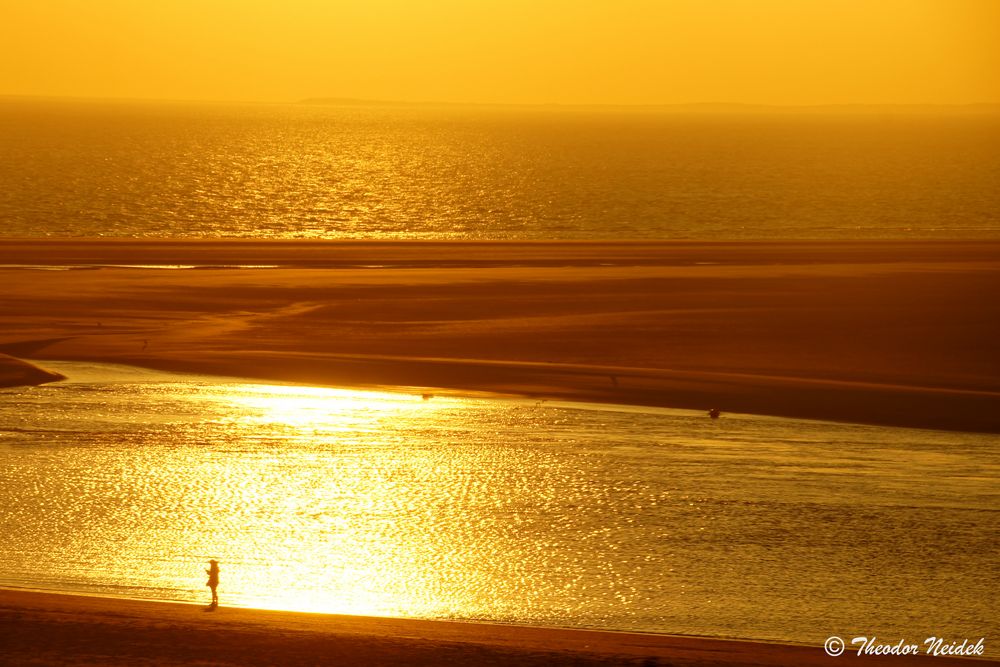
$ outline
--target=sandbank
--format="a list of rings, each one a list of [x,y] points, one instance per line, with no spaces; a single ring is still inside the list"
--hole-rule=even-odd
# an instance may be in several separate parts
[[[39,367],[6,354],[0,353],[0,388],[5,387],[38,385],[65,379],[63,375]]]
[[[527,666],[644,665],[837,665],[846,660],[868,664],[959,665],[990,664],[986,661],[940,657],[859,656],[849,653],[836,659],[826,655],[822,647],[677,636],[509,626],[499,625],[314,614],[219,607],[212,613],[194,605],[16,591],[0,590],[0,665],[182,665],[193,664],[230,665],[462,665]]]
[[[929,428],[1000,432],[1000,242],[892,241],[848,242],[374,242],[203,240],[0,240],[0,321],[0,352],[31,359],[91,360],[246,377],[336,385],[384,385],[475,390],[575,400],[702,409]]]

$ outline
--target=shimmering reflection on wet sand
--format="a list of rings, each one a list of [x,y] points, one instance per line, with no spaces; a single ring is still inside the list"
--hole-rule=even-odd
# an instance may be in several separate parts
[[[74,379],[46,387],[3,391],[0,416],[0,585],[207,602],[202,568],[209,557],[222,561],[222,604],[343,613],[469,619],[807,641],[857,629],[897,637],[927,630],[964,636],[997,634],[996,609],[988,593],[1000,587],[991,541],[999,526],[1000,453],[995,437],[725,415],[718,422],[692,412],[542,404],[527,401],[362,391],[251,383],[74,363],[47,364]]]

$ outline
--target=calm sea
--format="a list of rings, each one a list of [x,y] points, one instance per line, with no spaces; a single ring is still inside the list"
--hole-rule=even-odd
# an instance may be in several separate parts
[[[710,114],[527,109],[49,102],[0,99],[0,236],[427,238],[440,239],[677,239],[1000,238],[1000,116],[974,113]]]
[[[72,380],[42,387],[0,390],[0,585],[207,603],[204,569],[209,558],[221,560],[221,604],[300,610],[602,628],[820,643],[831,634],[920,643],[927,637],[985,639],[989,654],[1000,637],[1000,565],[995,550],[1000,521],[1000,448],[994,436],[861,426],[727,414],[715,422],[702,413],[487,398],[353,391],[160,373],[116,366],[50,362]]]

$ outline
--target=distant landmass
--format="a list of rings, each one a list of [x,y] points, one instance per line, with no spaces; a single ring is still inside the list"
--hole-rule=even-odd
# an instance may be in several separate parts
[[[349,106],[417,106],[431,104],[427,102],[411,102],[354,98],[344,97],[324,97],[320,98],[309,98],[298,101],[297,104],[310,105]]]

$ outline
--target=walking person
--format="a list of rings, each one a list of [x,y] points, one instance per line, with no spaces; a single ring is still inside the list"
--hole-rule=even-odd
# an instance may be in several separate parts
[[[208,609],[214,610],[218,605],[218,598],[217,589],[219,582],[219,568],[217,560],[213,559],[209,561],[210,567],[204,571],[208,574],[208,579],[206,585],[211,589],[212,599]]]

